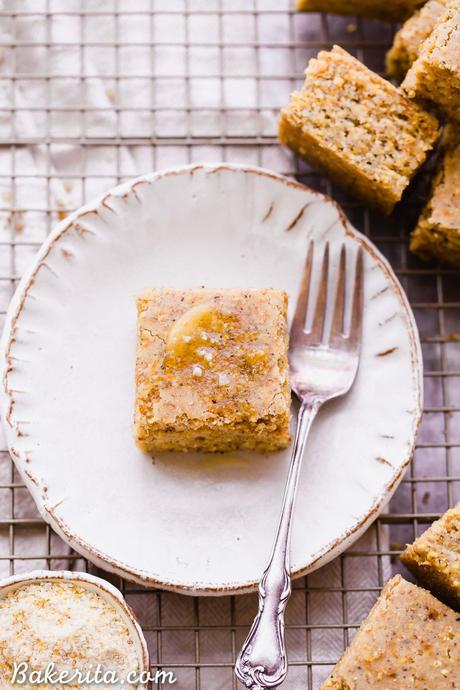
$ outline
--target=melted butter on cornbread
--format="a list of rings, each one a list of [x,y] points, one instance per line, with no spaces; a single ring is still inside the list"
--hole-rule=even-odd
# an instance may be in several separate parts
[[[256,346],[257,332],[247,332],[237,314],[228,310],[224,310],[214,302],[205,302],[189,308],[172,326],[167,337],[163,366],[165,370],[190,369],[193,377],[201,378],[207,369],[217,375],[218,385],[227,385],[230,381],[229,370],[236,367],[240,373],[250,375],[267,365],[267,353]],[[251,349],[240,352],[238,346],[242,344]]]
[[[223,345],[231,336],[230,330],[238,319],[233,313],[224,313],[213,302],[205,302],[189,308],[173,325],[167,339],[164,366],[169,369],[183,368],[189,366],[195,367],[199,365],[207,370],[216,365],[216,355],[223,349]]]

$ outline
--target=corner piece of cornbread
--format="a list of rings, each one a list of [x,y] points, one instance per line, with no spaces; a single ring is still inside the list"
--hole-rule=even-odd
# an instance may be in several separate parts
[[[279,136],[281,141],[346,190],[387,214],[391,213],[412,178],[424,162],[439,136],[439,126],[437,120],[403,95],[396,87],[367,68],[358,60],[336,45],[331,52],[321,51],[317,58],[310,60],[306,72],[306,79],[302,90],[293,93],[289,105],[282,110],[279,125]]]
[[[359,16],[371,19],[379,19],[389,21],[402,21],[409,17],[414,11],[424,4],[425,0],[296,0],[296,7],[298,11],[325,12],[339,14]]]
[[[323,686],[322,690],[438,690],[457,690],[460,686],[460,616],[433,597],[429,592],[396,576],[387,583],[373,608]]]
[[[455,507],[449,510],[438,520],[433,523],[415,542],[408,546],[401,556],[401,560],[420,582],[431,590],[441,599],[460,611],[460,501]],[[459,688],[460,686],[460,666],[459,668]]]
[[[241,449],[263,452],[284,449],[290,442],[290,390],[288,374],[287,294],[281,291],[270,289],[197,289],[155,289],[144,292],[138,299],[138,344],[136,369],[135,437],[138,447],[144,451],[196,451],[219,452]]]
[[[418,57],[408,72],[401,86],[408,96],[417,100],[427,102],[434,106],[448,119],[460,122],[460,1],[450,2],[446,12],[438,22],[435,28],[423,44]]]
[[[402,80],[418,56],[423,43],[432,32],[441,18],[445,13],[448,0],[428,0],[424,6],[410,17],[403,25],[395,35],[392,48],[388,52],[386,58],[386,70],[388,75],[398,80]]]
[[[410,249],[423,259],[434,257],[460,266],[460,132],[448,136],[445,151],[439,163],[437,172],[433,180],[429,199],[412,234]],[[454,130],[453,126],[445,129]]]

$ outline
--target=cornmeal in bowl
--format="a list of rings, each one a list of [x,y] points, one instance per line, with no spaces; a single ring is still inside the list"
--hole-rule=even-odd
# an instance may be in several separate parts
[[[82,680],[91,680],[99,664],[103,673],[110,672],[116,675],[111,677],[119,681],[110,686],[116,688],[135,688],[139,685],[122,684],[130,673],[137,674],[141,671],[138,652],[127,624],[117,609],[98,593],[76,582],[54,579],[19,584],[0,597],[0,689],[14,687],[11,683],[15,673],[25,673],[28,679],[32,672],[44,674],[48,665],[53,663],[57,674],[80,672]],[[70,683],[61,687],[84,689],[90,685],[86,683]],[[30,690],[31,684],[26,682],[16,686]],[[41,688],[57,687],[42,683]],[[23,676],[17,675],[16,680],[21,681]],[[15,670],[15,664],[22,665]]]
[[[187,290],[173,289],[149,290],[138,297],[138,346],[136,368],[135,435],[138,447],[144,451],[197,451],[220,452],[241,449],[263,452],[284,449],[290,442],[290,389],[288,375],[287,295],[283,291],[268,289],[226,289],[216,290],[200,288]]]

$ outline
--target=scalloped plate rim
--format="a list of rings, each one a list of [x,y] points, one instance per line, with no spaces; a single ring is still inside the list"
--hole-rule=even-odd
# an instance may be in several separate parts
[[[25,473],[24,458],[15,453],[11,437],[13,433],[6,420],[6,411],[11,401],[5,378],[7,374],[9,350],[14,340],[14,324],[20,313],[35,274],[51,247],[72,224],[82,216],[95,211],[111,197],[119,197],[130,191],[135,191],[135,186],[142,183],[150,184],[166,176],[185,174],[192,174],[196,171],[215,172],[222,170],[257,174],[309,193],[324,203],[334,205],[346,235],[353,237],[380,265],[390,282],[404,310],[405,322],[410,337],[412,369],[417,387],[416,395],[418,404],[413,416],[413,428],[409,452],[381,493],[375,497],[372,507],[356,521],[353,527],[346,530],[332,542],[327,544],[303,566],[292,572],[292,578],[300,577],[320,567],[339,555],[365,531],[388,502],[399,484],[405,471],[413,456],[418,428],[420,424],[423,410],[423,363],[417,327],[407,296],[388,261],[368,238],[351,225],[340,206],[335,200],[292,179],[258,166],[217,162],[219,163],[199,163],[174,167],[142,175],[117,185],[98,197],[71,213],[58,223],[45,240],[35,256],[32,264],[22,277],[11,300],[7,313],[1,342],[2,368],[2,386],[0,392],[0,403],[2,410],[2,422],[10,454],[26,486],[32,495],[43,518],[71,547],[96,565],[140,584],[191,595],[212,595],[241,594],[254,591],[258,585],[258,581],[239,583],[227,582],[219,586],[203,582],[196,582],[192,585],[185,585],[179,581],[165,580],[116,560],[93,547],[80,537],[72,532],[47,503],[36,480]]]

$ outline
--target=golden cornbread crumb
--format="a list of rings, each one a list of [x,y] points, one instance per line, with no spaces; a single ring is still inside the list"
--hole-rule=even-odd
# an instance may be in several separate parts
[[[445,602],[460,610],[460,501],[455,507],[449,510],[406,549],[401,556],[402,561],[420,581],[424,585]]]
[[[135,438],[140,449],[146,451],[183,451],[194,450],[216,452],[244,449],[262,452],[279,450],[290,444],[290,404],[291,396],[288,375],[287,295],[283,291],[267,289],[227,289],[217,290],[199,288],[187,290],[166,289],[145,291],[138,299],[138,347],[136,372]]]
[[[366,202],[389,214],[400,199],[410,180],[424,162],[439,135],[439,126],[437,120],[401,94],[396,87],[370,70],[340,47],[335,46],[331,52],[320,52],[317,58],[310,60],[306,72],[306,79],[302,90],[293,93],[289,105],[282,111],[279,126],[280,140],[337,183]]]
[[[438,22],[435,28],[423,44],[418,57],[408,72],[401,87],[409,97],[429,103],[434,106],[446,117],[455,121],[460,121],[460,2],[457,1],[449,6],[446,12]]]
[[[426,0],[296,0],[296,7],[298,11],[323,12],[328,12],[338,14],[360,16],[372,19],[379,19],[389,21],[401,21],[407,18],[417,9],[423,5]]]
[[[50,662],[54,663],[57,672],[78,670],[83,673],[94,671],[99,663],[107,671],[114,671],[121,681],[131,672],[138,673],[140,669],[135,646],[127,626],[115,608],[100,595],[72,582],[45,581],[18,586],[0,599],[0,688],[12,688],[10,681],[15,663],[27,663],[30,671],[44,671]],[[69,684],[64,687],[86,689],[88,685]],[[23,684],[16,686],[29,690],[35,686]],[[51,690],[54,686],[48,684],[39,686],[45,690]],[[118,688],[123,687],[119,683],[111,687]],[[124,685],[126,689],[133,685]]]
[[[388,582],[373,608],[323,686],[323,690],[460,690],[460,616],[437,600],[427,591],[396,576]]]
[[[460,144],[457,136],[453,135],[441,160],[436,174],[433,180],[430,197],[420,217],[411,239],[411,250],[422,258],[437,258],[460,266]]]
[[[399,31],[395,35],[392,48],[388,52],[386,58],[386,70],[388,74],[398,80],[402,80],[411,66],[418,57],[421,46],[426,39],[432,32],[438,21],[445,13],[448,0],[429,0],[424,6],[406,21]]]

